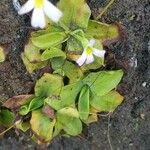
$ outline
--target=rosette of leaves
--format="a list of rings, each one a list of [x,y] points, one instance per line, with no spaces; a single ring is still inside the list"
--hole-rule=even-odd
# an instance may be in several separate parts
[[[20,96],[10,99],[3,104],[3,106],[12,110],[19,115],[22,121],[16,125],[16,128],[20,129],[25,132],[29,130],[32,132],[34,140],[40,144],[43,143],[49,143],[56,135],[78,136],[82,131],[82,123],[88,124],[97,121],[97,115],[101,112],[113,112],[117,107],[123,101],[123,97],[115,90],[123,75],[122,70],[110,71],[101,71],[100,67],[104,65],[104,59],[95,59],[94,63],[80,67],[75,62],[81,55],[85,45],[87,44],[87,41],[94,38],[96,41],[95,47],[99,49],[103,49],[103,44],[114,42],[119,38],[120,34],[118,26],[114,24],[109,25],[92,20],[90,20],[91,12],[87,4],[84,0],[59,0],[58,6],[63,13],[63,16],[58,24],[51,23],[46,29],[32,32],[28,44],[25,46],[24,53],[22,53],[22,58],[27,70],[31,73],[35,70],[42,68],[48,65],[52,68],[52,73],[46,73],[36,82],[34,95],[28,95]]]
[[[82,122],[88,124],[97,121],[97,113],[102,112],[113,112],[116,108],[122,102],[123,98],[115,89],[122,77],[123,73],[120,69],[117,71],[101,71],[93,73],[90,73],[86,76],[84,76],[79,80],[69,84],[65,85],[63,78],[64,77],[57,74],[51,74],[47,73],[38,80],[35,86],[35,91],[34,95],[30,95],[18,96],[7,101],[2,105],[15,111],[22,119],[22,121],[16,125],[16,128],[20,129],[25,132],[28,130],[32,131],[34,140],[39,143],[49,143],[55,136],[59,135],[78,136],[82,131]]]
[[[59,71],[57,67],[55,69],[59,62],[59,70],[64,64],[62,61],[68,60],[75,63],[75,62],[80,56],[85,46],[90,39],[96,39],[95,48],[102,49],[104,44],[107,45],[118,40],[120,36],[120,27],[116,24],[107,24],[96,21],[90,19],[91,11],[85,0],[68,0],[60,0],[57,4],[59,8],[63,13],[63,15],[58,24],[50,23],[46,29],[32,32],[29,41],[25,47],[24,52],[22,56],[23,61],[29,73],[31,73],[35,70],[39,69],[51,64],[53,69],[58,72]],[[97,69],[104,65],[104,58],[95,58],[94,63],[87,65],[83,65],[80,69],[84,71],[87,71],[91,69]],[[67,3],[67,8],[66,6]]]

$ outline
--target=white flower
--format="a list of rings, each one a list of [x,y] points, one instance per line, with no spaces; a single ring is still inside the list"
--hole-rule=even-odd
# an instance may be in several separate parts
[[[46,24],[45,15],[49,17],[53,22],[58,22],[61,16],[62,16],[62,12],[47,0],[28,0],[21,8],[18,12],[19,15],[21,15],[25,14],[29,12],[33,9],[33,11],[31,21],[31,25],[36,28],[38,27],[43,28],[47,25]]]
[[[95,40],[93,39],[92,38],[84,49],[83,53],[82,54],[78,60],[76,61],[79,66],[81,66],[85,63],[84,62],[87,64],[89,64],[93,62],[94,60],[94,56],[93,55],[97,56],[98,57],[102,57],[103,58],[105,54],[105,50],[100,50],[93,47],[95,43]]]

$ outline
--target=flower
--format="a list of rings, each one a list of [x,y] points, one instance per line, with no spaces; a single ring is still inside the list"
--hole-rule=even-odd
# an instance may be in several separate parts
[[[36,28],[38,27],[43,28],[47,25],[46,24],[45,15],[49,17],[53,22],[58,22],[61,16],[62,16],[62,12],[47,0],[28,0],[21,8],[18,12],[19,15],[21,15],[25,14],[29,12],[33,9],[33,11],[31,21],[31,25]]]
[[[89,64],[93,62],[94,60],[94,56],[93,55],[97,56],[98,57],[102,57],[103,58],[105,54],[105,50],[100,50],[93,47],[96,41],[94,40],[96,39],[91,39],[87,45],[84,49],[83,53],[82,54],[76,62],[79,66],[81,66],[85,63],[84,62],[87,64]]]

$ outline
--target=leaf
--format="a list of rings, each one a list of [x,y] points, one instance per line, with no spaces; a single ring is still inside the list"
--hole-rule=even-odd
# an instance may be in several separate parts
[[[60,92],[63,85],[63,78],[61,76],[52,74],[45,73],[42,77],[42,78],[37,81],[35,87],[35,95],[38,97],[47,97],[51,95],[59,95]]]
[[[44,101],[43,100],[45,99],[38,97],[36,97],[32,99],[29,103],[30,104],[24,105],[22,106],[19,113],[22,115],[25,115],[34,110],[37,109],[43,105]]]
[[[70,135],[75,136],[81,133],[82,131],[82,124],[79,118],[79,114],[77,110],[75,108],[67,107],[68,108],[64,108],[58,111],[57,114],[57,120],[63,125],[63,129],[66,133]]]
[[[76,108],[68,107],[67,107],[60,109],[57,113],[57,118],[59,113],[59,116],[62,115],[69,117],[72,117],[79,118],[79,113]],[[65,121],[66,118],[65,117],[63,121]]]
[[[5,61],[5,55],[4,48],[0,46],[0,63]]]
[[[118,26],[114,24],[110,24],[110,25],[103,23],[92,20],[90,20],[88,26],[88,27],[85,33],[88,38],[91,39],[92,39],[92,38],[101,40],[103,42],[107,40],[111,40],[118,39],[120,35]]]
[[[3,103],[3,106],[10,109],[15,110],[19,109],[21,106],[29,102],[33,99],[34,96],[32,95],[17,95],[19,96],[15,96],[7,100],[7,101]]]
[[[24,132],[28,131],[30,128],[30,124],[27,120],[27,122],[21,122],[16,124],[16,128],[22,130]]]
[[[8,127],[12,125],[14,121],[15,117],[15,116],[12,112],[7,109],[0,109],[0,124],[2,124],[4,126]]]
[[[98,96],[102,96],[106,94],[116,87],[119,83],[123,75],[123,71],[122,70],[118,70],[116,71],[101,71],[94,73],[90,73],[84,80],[83,78],[83,83],[88,85],[89,86],[92,93],[93,94]]]
[[[81,120],[87,120],[87,119],[89,115],[89,95],[90,97],[89,92],[89,88],[86,84],[82,89],[80,93],[78,105],[78,109]]]
[[[61,22],[62,22],[70,28],[72,29],[77,28],[83,28],[83,29],[87,28],[88,23],[91,13],[90,9],[86,3],[85,0],[60,0],[58,4],[58,8],[63,12],[63,15],[61,19],[60,18]],[[67,7],[66,5],[67,3]]]
[[[122,96],[116,91],[111,91],[105,95],[101,96],[97,97],[99,96],[93,95],[91,100],[90,102],[91,106],[95,108],[100,111],[111,112],[113,112],[116,108],[117,106],[121,104],[123,100],[123,96]]]
[[[66,41],[67,39],[68,38],[66,33],[64,32],[50,32],[52,33],[47,33],[43,35],[41,35],[37,37],[31,37],[31,39],[34,45],[37,47],[44,49],[57,46],[58,45]]]
[[[55,124],[53,135],[53,137],[57,136],[61,131],[63,129],[63,125],[57,120]]]
[[[39,30],[32,32],[31,33],[31,37],[38,37],[44,35],[48,33],[55,32],[60,32],[64,31],[64,29],[58,25],[56,24],[50,24],[47,28],[43,30]]]
[[[72,84],[62,87],[60,95],[58,99],[49,97],[46,100],[45,98],[45,103],[46,103],[50,106],[56,110],[58,110],[68,106],[76,104],[75,103],[75,99],[76,101],[77,96],[81,89],[83,85],[81,81],[73,84]]]
[[[21,54],[23,62],[26,67],[27,71],[30,73],[31,73],[36,70],[39,69],[43,68],[47,65],[47,61],[32,63],[25,57],[24,53],[22,53],[22,56]]]
[[[64,75],[68,77],[69,78],[69,82],[70,84],[78,81],[83,77],[83,74],[80,68],[72,63],[68,61],[65,61],[64,66],[63,64],[62,68]]]
[[[42,61],[43,61],[56,57],[62,57],[64,60],[66,58],[66,54],[60,49],[56,48],[48,48],[50,49],[46,49],[42,54],[41,57]]]
[[[30,61],[28,62],[34,63],[41,62],[41,59],[40,48],[35,47],[33,44],[32,44],[31,39],[27,45],[25,45],[24,52],[25,57]]]
[[[84,34],[83,30],[79,29],[76,30],[71,32],[70,35],[71,35],[69,39],[67,41],[67,53],[70,52],[77,53],[75,54],[80,53],[84,50],[82,49],[87,46],[88,42],[87,38],[85,36],[85,32]]]
[[[52,139],[53,135],[53,130],[56,120],[51,121],[49,118],[44,115],[40,109],[38,110],[32,111],[32,116],[30,121],[31,127],[31,128],[36,135],[40,137],[39,138],[46,142],[50,141]]]
[[[61,57],[57,57],[59,58],[53,58],[50,60],[51,62],[52,69],[56,71],[58,70],[62,70],[60,71],[63,72],[62,69],[62,65],[63,67],[65,60]]]
[[[98,115],[97,114],[99,111],[94,108],[90,106],[90,110],[89,114],[90,114],[88,117],[88,119],[83,121],[84,123],[88,125],[94,122],[97,122],[98,120]]]
[[[70,121],[68,118],[68,120],[63,127],[63,130],[68,134],[72,136],[76,136],[80,134],[81,134],[82,130],[82,124],[80,120],[81,119],[74,118],[74,119]]]

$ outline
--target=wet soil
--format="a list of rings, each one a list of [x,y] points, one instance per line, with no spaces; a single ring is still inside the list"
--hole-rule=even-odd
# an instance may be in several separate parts
[[[149,0],[116,0],[104,16],[99,20],[107,23],[120,22],[124,25],[126,32],[124,39],[110,46],[109,48],[115,55],[116,64],[125,68],[125,75],[119,88],[119,90],[125,95],[125,99],[122,105],[112,114],[110,118],[106,117],[99,117],[99,121],[88,126],[80,137],[64,138],[66,137],[58,137],[52,141],[52,143],[49,147],[43,149],[64,150],[108,150],[112,148],[115,150],[150,150],[150,4]],[[16,95],[29,93],[38,75],[36,74],[29,75],[26,71],[21,59],[20,56],[27,38],[28,31],[31,29],[28,16],[19,17],[13,8],[11,0],[0,0],[0,45],[4,46],[8,49],[9,53],[6,60],[3,64],[0,64],[0,100],[4,101],[10,97]],[[0,140],[0,150],[17,150],[21,149],[24,150],[42,149],[29,139],[29,137],[22,134],[18,135],[14,132],[11,131]],[[107,1],[103,0],[89,0],[88,3],[92,10],[93,17],[97,15],[105,5]],[[108,132],[108,125],[109,127],[109,135]]]

